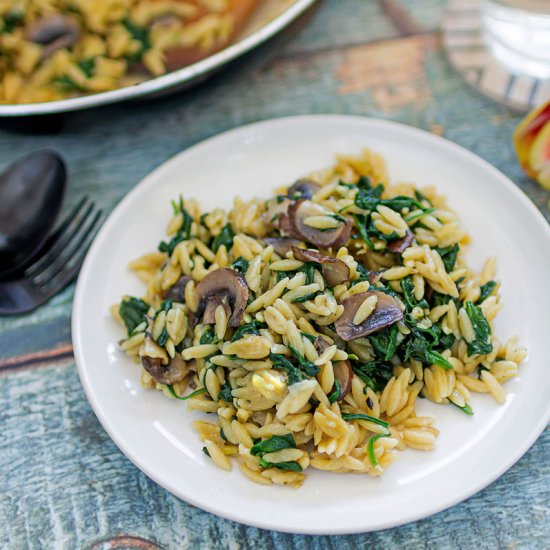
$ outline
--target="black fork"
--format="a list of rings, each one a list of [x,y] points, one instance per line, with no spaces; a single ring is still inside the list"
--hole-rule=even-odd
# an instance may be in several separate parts
[[[102,218],[102,211],[95,206],[94,202],[85,197],[76,206],[67,216],[46,242],[39,257],[28,267],[18,279],[0,282],[0,315],[13,315],[31,311],[47,301],[67,286],[78,273],[88,248],[101,224]]]

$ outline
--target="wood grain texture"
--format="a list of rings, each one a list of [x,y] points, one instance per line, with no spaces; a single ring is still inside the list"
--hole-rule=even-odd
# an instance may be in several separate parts
[[[467,502],[425,520],[387,531],[347,537],[310,537],[286,535],[249,528],[208,514],[174,498],[145,477],[117,449],[97,421],[86,400],[70,357],[70,311],[74,289],[70,287],[40,310],[17,318],[0,318],[0,547],[15,548],[185,548],[262,549],[296,548],[303,550],[342,548],[544,548],[550,545],[550,430],[546,431],[524,458],[503,477]],[[391,3],[407,9],[411,19],[422,27],[422,35],[402,37],[403,31],[383,12],[380,2],[360,0],[325,0],[308,25],[287,44],[269,43],[197,88],[151,102],[114,106],[68,116],[61,132],[50,135],[27,135],[0,131],[0,166],[25,152],[48,145],[62,152],[70,166],[71,182],[65,206],[68,210],[84,194],[90,194],[107,212],[150,171],[176,153],[209,136],[254,121],[296,114],[321,113],[359,114],[400,121],[441,134],[482,156],[517,182],[550,221],[549,194],[525,177],[516,161],[510,139],[519,117],[473,92],[452,72],[442,51],[437,30],[443,11],[445,0],[403,0]]]
[[[36,351],[15,356],[0,360],[0,373],[5,374],[13,371],[39,367],[63,360],[73,359],[73,350],[71,344],[65,344],[52,349],[40,351]]]

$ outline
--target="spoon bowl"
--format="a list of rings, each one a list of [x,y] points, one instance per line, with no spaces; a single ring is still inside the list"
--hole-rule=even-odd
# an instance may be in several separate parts
[[[4,277],[20,270],[32,260],[47,238],[52,229],[60,210],[66,186],[67,173],[64,161],[57,153],[49,150],[39,150],[30,153],[9,165],[0,176],[0,276]]]

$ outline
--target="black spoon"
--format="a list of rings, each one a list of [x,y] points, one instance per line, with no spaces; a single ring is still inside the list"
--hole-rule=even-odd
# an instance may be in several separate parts
[[[65,190],[67,177],[65,163],[57,153],[49,150],[40,150],[31,153],[12,163],[0,176],[0,277],[14,274],[21,270],[32,261],[46,240],[54,224],[60,210]]]

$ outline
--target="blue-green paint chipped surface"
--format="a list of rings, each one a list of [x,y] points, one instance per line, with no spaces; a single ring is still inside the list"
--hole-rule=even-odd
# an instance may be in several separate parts
[[[160,548],[280,549],[415,548],[549,548],[550,542],[550,434],[548,429],[519,463],[492,485],[464,503],[422,521],[388,531],[344,537],[313,537],[286,535],[250,528],[213,516],[176,499],[149,480],[121,454],[98,423],[85,398],[72,362],[55,358],[56,350],[68,348],[72,286],[39,311],[20,318],[0,319],[0,362],[50,352],[48,367],[24,362],[29,367],[4,373],[0,379],[0,548],[145,548],[143,539]],[[0,132],[0,166],[26,151],[46,146],[61,150],[70,165],[71,180],[66,209],[87,192],[108,211],[146,174],[174,154],[207,137],[243,124],[274,117],[312,113],[349,113],[388,118],[440,133],[482,156],[514,180],[550,220],[547,203],[550,195],[524,176],[516,161],[510,139],[518,116],[474,93],[451,71],[440,46],[436,31],[446,2],[439,0],[401,0],[402,4],[429,35],[403,39],[374,0],[326,0],[301,33],[282,46],[280,41],[266,46],[193,90],[154,102],[110,107],[69,117],[61,134],[34,136]],[[346,72],[358,51],[361,61],[384,58],[383,45],[398,46],[397,55],[417,50],[418,69],[404,72],[402,80],[418,93],[409,99],[401,97],[399,79],[390,84],[375,84],[362,64],[355,69],[366,73],[355,90],[346,90]]]

